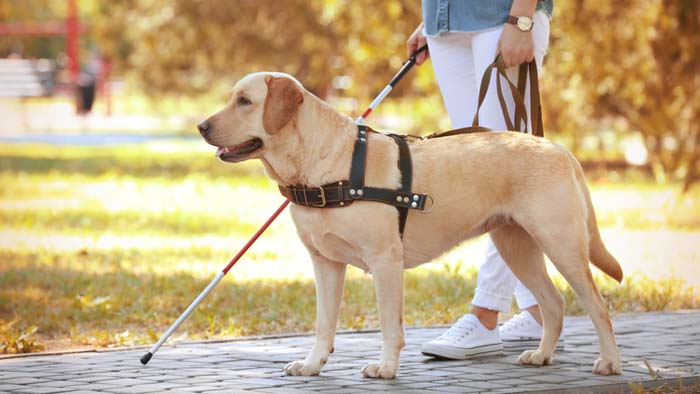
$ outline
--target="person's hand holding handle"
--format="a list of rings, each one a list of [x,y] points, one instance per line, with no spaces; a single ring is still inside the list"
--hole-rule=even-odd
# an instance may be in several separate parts
[[[529,62],[534,59],[534,41],[532,35],[533,18],[538,0],[513,0],[508,21],[505,25],[498,44],[498,51],[502,56],[506,68],[516,66],[522,63]]]
[[[407,54],[409,57],[417,50],[423,46],[427,44],[427,38],[422,34],[423,27],[423,23],[421,23],[410,36],[407,42]],[[419,53],[416,57],[415,65],[421,65],[424,61],[428,59],[430,55],[428,49]]]

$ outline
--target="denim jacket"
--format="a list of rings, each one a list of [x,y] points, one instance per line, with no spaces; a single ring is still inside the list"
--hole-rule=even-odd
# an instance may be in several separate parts
[[[513,0],[422,0],[422,5],[424,25],[424,35],[429,36],[436,36],[443,32],[449,31],[468,32],[484,31],[502,25],[506,23]],[[551,17],[553,10],[553,0],[546,0],[537,2],[537,10],[543,10]]]

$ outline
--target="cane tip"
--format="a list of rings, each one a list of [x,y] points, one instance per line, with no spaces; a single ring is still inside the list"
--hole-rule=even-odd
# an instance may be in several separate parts
[[[149,362],[153,355],[153,354],[149,351],[141,357],[140,362],[144,365],[145,365]]]

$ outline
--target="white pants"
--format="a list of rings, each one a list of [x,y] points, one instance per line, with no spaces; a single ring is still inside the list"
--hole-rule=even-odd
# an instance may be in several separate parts
[[[428,37],[429,50],[437,81],[454,128],[470,126],[477,107],[478,91],[483,73],[493,61],[497,50],[497,46],[503,27],[473,33],[451,32],[444,33],[437,37]],[[489,236],[484,262],[481,266],[477,279],[477,286],[472,305],[503,312],[509,312],[514,292],[521,310],[538,304],[532,294],[514,275],[507,266]],[[479,120],[480,125],[496,130],[506,130],[506,126],[497,96],[494,72],[488,93],[480,111]],[[533,37],[535,48],[535,58],[539,69],[547,51],[549,35],[549,18],[545,12],[537,11],[534,17]],[[514,109],[514,104],[506,85],[502,83],[511,119]],[[512,67],[506,71],[512,82],[517,85],[518,67]],[[526,104],[529,113],[529,82],[526,94]]]

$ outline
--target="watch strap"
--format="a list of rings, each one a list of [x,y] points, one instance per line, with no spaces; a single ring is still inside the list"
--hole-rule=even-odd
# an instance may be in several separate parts
[[[518,21],[520,18],[521,17],[510,15],[509,15],[507,19],[507,23],[511,24],[515,26],[520,30],[522,31],[518,25]],[[532,24],[531,22],[530,28],[528,31],[532,30],[532,29],[534,25],[534,20]]]

